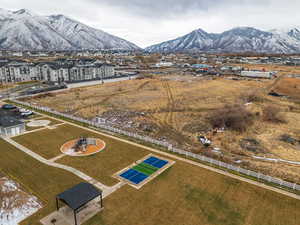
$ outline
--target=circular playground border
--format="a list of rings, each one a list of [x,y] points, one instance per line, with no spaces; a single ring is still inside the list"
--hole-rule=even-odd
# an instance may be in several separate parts
[[[86,151],[87,152],[78,152],[70,151],[75,144],[76,144],[79,139],[75,139],[68,141],[61,146],[60,151],[64,154],[69,156],[78,157],[90,156],[95,154],[105,149],[106,145],[106,144],[103,140],[96,138],[91,138],[89,139],[93,139],[96,141],[96,145],[88,145]]]
[[[26,125],[29,127],[40,127],[47,126],[52,122],[48,120],[34,120],[32,121],[27,123]]]

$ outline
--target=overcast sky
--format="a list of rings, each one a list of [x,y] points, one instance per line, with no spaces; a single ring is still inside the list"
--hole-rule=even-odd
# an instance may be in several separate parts
[[[300,27],[300,0],[189,0],[1,0],[0,7],[5,9],[16,10],[23,8],[28,9],[40,15],[63,14],[86,24],[126,39],[142,47],[144,47],[164,41],[169,40],[188,33],[196,29],[201,28],[209,32],[222,32],[227,29],[239,26],[251,26],[262,29],[267,30],[275,28],[292,27]]]

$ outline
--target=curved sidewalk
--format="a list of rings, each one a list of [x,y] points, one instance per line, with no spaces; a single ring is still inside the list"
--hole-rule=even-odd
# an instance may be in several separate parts
[[[101,183],[93,178],[78,170],[72,167],[71,167],[53,162],[46,159],[42,157],[36,153],[27,148],[23,146],[11,139],[4,136],[4,140],[20,150],[34,158],[39,161],[47,165],[65,170],[70,172],[84,180],[94,185],[103,191],[103,198],[107,196],[115,191],[124,185],[124,183],[123,182],[119,182],[119,183],[111,187],[105,185]]]

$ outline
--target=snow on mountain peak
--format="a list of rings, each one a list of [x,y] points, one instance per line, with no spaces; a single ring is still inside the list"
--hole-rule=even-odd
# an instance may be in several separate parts
[[[209,34],[201,29],[196,30],[191,33],[176,39],[147,47],[146,50],[150,52],[165,52],[188,51],[202,51],[209,52],[207,51],[218,52],[244,52],[248,51],[257,52],[280,53],[300,53],[300,29],[294,28],[283,32],[278,30],[264,31],[251,27],[236,27],[234,28],[219,34]]]
[[[141,49],[132,43],[120,38],[109,34],[97,29],[90,27],[63,15],[40,16],[26,9],[22,9],[15,11],[0,10],[0,49],[21,50],[70,50],[93,49],[110,49],[133,50]]]

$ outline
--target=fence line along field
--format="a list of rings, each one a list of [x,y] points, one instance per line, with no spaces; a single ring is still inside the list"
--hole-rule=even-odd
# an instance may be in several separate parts
[[[139,189],[126,185],[104,199],[105,209],[90,220],[84,225],[115,224],[143,224],[147,225],[164,224],[198,224],[200,220],[202,224],[213,225],[221,224],[226,225],[258,225],[262,224],[297,225],[300,214],[299,211],[300,205],[299,201],[247,183],[233,179],[181,161],[176,160],[175,164]],[[73,167],[108,185],[114,185],[116,181],[113,177],[115,173],[152,153],[145,149],[116,140],[79,127],[65,124],[49,130],[40,130],[14,138],[14,140],[39,154],[51,153],[51,157],[60,154],[60,144],[65,142],[78,135],[99,138],[106,142],[106,149],[92,156],[80,157],[65,156],[55,162]],[[4,148],[0,158],[0,162],[4,167],[3,172],[19,182],[28,190],[36,195],[43,203],[43,208],[37,213],[25,220],[20,224],[39,224],[39,220],[55,210],[55,195],[81,181],[79,178],[63,170],[50,167],[40,163],[4,141],[0,141]],[[37,146],[45,146],[42,152]],[[158,157],[169,159],[157,153]],[[44,139],[38,138],[45,135]]]
[[[293,182],[300,182],[300,166],[282,163],[273,170],[273,163],[253,158],[255,156],[295,161],[300,161],[299,151],[300,147],[300,109],[298,91],[299,87],[297,78],[286,78],[286,74],[294,72],[291,67],[271,67],[279,71],[279,78],[275,80],[253,79],[244,79],[233,80],[228,77],[217,78],[171,75],[151,77],[69,90],[64,92],[47,94],[25,99],[31,103],[51,108],[58,111],[92,120],[97,116],[103,121],[109,125],[148,136],[167,141],[176,147],[224,160],[231,163],[239,162],[241,166]],[[241,121],[245,124],[222,124],[217,121],[224,121],[224,117],[215,122],[211,117],[219,112],[231,110],[227,115],[234,115],[236,118],[227,118],[228,121]],[[210,148],[203,148],[198,139],[199,134],[209,138],[213,143],[212,147],[220,148],[220,152],[215,152]],[[295,144],[288,143],[284,137],[289,137],[296,140]],[[223,132],[215,132],[215,127],[225,128]],[[270,96],[270,92],[278,93],[283,97]],[[245,112],[242,116],[240,112]]]

